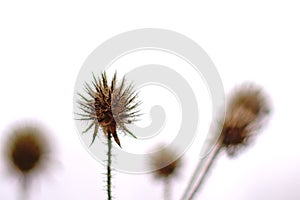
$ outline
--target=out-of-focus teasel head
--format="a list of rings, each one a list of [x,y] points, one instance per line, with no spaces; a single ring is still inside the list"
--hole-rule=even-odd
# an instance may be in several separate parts
[[[271,110],[269,101],[267,96],[261,87],[251,83],[245,83],[233,90],[227,101],[224,123],[220,124],[218,131],[222,131],[217,142],[212,149],[203,162],[199,161],[196,169],[193,174],[191,179],[181,199],[193,199],[203,183],[209,171],[221,150],[225,149],[228,155],[232,156],[236,155],[239,150],[249,144],[249,140],[255,135],[266,122]]]
[[[39,125],[35,124],[25,124],[23,125],[19,124],[12,127],[9,134],[8,138],[5,144],[6,145],[4,151],[5,158],[8,164],[8,168],[12,174],[20,178],[23,184],[25,190],[29,181],[36,175],[43,172],[49,164],[50,159],[49,155],[50,151],[48,141],[45,137],[45,133],[43,129]]]
[[[228,155],[235,155],[237,151],[242,147],[248,144],[250,138],[261,128],[270,112],[270,105],[267,96],[262,89],[258,86],[253,84],[248,83],[242,85],[235,89],[229,98],[226,113],[225,119],[220,138],[223,146],[227,148],[226,149]]]
[[[176,155],[174,151],[167,149],[163,149],[163,150],[153,156],[152,156],[150,161],[152,165],[156,170],[154,172],[155,177],[159,179],[170,178],[175,177],[177,174],[182,162],[180,158],[177,158],[176,160]],[[156,149],[161,149],[161,146],[160,146]]]
[[[81,117],[77,120],[84,120],[91,121],[87,128],[87,129],[82,132],[84,133],[88,132],[93,126],[94,128],[93,138],[91,144],[94,142],[98,132],[99,127],[101,127],[104,134],[107,136],[110,134],[114,137],[115,142],[121,147],[121,144],[117,134],[117,129],[118,129],[125,133],[128,133],[134,137],[133,133],[130,132],[126,126],[137,120],[137,118],[140,114],[137,108],[140,102],[136,102],[137,94],[133,89],[133,85],[125,86],[125,78],[122,79],[121,84],[117,85],[117,78],[115,73],[109,86],[107,78],[105,71],[100,77],[96,77],[93,73],[93,80],[91,85],[85,82],[85,91],[87,95],[79,94],[80,100],[78,101],[79,109],[83,112],[79,113],[75,113]]]
[[[155,178],[164,182],[164,199],[166,200],[171,199],[171,179],[176,177],[177,176],[182,163],[182,159],[177,157],[175,150],[164,148],[163,145],[159,145],[155,150],[159,150],[161,151],[155,153],[154,155],[150,157],[150,164],[154,167],[155,171],[153,173]]]

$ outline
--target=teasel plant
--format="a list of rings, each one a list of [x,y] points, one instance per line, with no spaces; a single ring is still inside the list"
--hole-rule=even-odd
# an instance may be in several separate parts
[[[21,182],[22,190],[20,197],[20,199],[24,200],[29,199],[28,191],[32,181],[40,174],[46,174],[47,169],[51,164],[51,159],[50,154],[51,146],[48,137],[46,139],[46,132],[42,126],[37,123],[20,123],[13,126],[9,129],[8,137],[5,143],[4,151],[4,157],[6,161],[9,172],[17,178]]]
[[[164,187],[164,192],[163,190],[164,196],[164,200],[171,200],[171,180],[178,176],[179,169],[181,168],[182,162],[182,158],[176,158],[177,156],[175,151],[171,149],[163,149],[163,145],[160,145],[155,148],[157,150],[161,149],[163,150],[161,150],[150,157],[150,164],[156,169],[153,173],[154,177],[159,181],[163,181]]]
[[[86,133],[93,128],[93,137],[90,145],[93,144],[99,132],[102,131],[107,139],[107,165],[106,180],[107,188],[106,186],[108,200],[112,200],[112,170],[111,166],[112,162],[112,137],[121,149],[121,143],[118,136],[119,132],[127,133],[136,139],[136,136],[128,129],[127,125],[137,121],[140,114],[138,107],[141,102],[137,100],[138,93],[134,91],[134,88],[132,83],[127,86],[126,85],[124,76],[120,84],[117,84],[117,73],[115,73],[110,83],[108,81],[106,72],[102,72],[101,76],[97,77],[93,74],[93,79],[91,84],[85,83],[84,87],[86,95],[78,93],[80,100],[77,101],[81,113],[74,113],[79,116],[78,120],[88,121],[90,123],[86,129],[82,133]]]
[[[265,124],[270,114],[271,108],[269,99],[262,88],[252,83],[245,83],[234,89],[227,102],[224,123],[219,123],[217,130],[220,132],[216,143],[204,160],[200,160],[184,193],[181,199],[184,200],[189,200],[193,199],[199,190],[218,155],[224,150],[226,151],[228,156],[232,157],[237,155],[240,150],[245,148],[250,144],[253,138]]]

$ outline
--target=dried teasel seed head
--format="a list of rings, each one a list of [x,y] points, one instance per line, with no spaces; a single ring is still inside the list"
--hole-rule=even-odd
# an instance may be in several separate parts
[[[43,134],[43,131],[36,126],[28,125],[23,126],[18,126],[12,129],[12,131],[7,141],[5,151],[6,159],[10,165],[10,169],[16,174],[20,174],[26,176],[30,175],[34,172],[40,171],[45,164],[49,150],[48,146]]]
[[[253,84],[248,83],[240,86],[239,88],[235,90],[229,99],[226,114],[225,119],[222,130],[221,137],[221,141],[224,147],[225,146],[227,151],[229,155],[235,155],[237,150],[241,147],[247,145],[250,137],[263,125],[263,121],[267,116],[270,112],[270,107],[268,102],[267,97],[261,88]]]
[[[117,134],[117,130],[128,133],[134,137],[136,137],[128,130],[129,129],[125,126],[137,120],[137,118],[140,114],[137,108],[140,103],[136,101],[137,95],[134,91],[132,85],[125,86],[125,79],[123,78],[120,84],[117,85],[117,77],[115,73],[109,85],[105,71],[100,77],[96,77],[93,73],[93,80],[91,85],[85,83],[85,91],[87,95],[79,94],[80,100],[77,102],[82,113],[75,113],[82,118],[77,119],[82,120],[89,121],[90,123],[87,128],[87,129],[82,132],[84,133],[88,132],[94,126],[93,137],[91,144],[93,144],[98,133],[98,129],[101,128],[105,136],[112,135],[116,143],[121,147],[121,144]]]
[[[254,118],[255,117],[261,117],[264,115],[269,113],[270,109],[270,107],[267,98],[262,89],[258,86],[253,84],[248,83],[242,85],[234,91],[234,92],[230,98],[227,110],[229,112],[234,112],[238,109],[243,108],[248,110],[252,112]]]
[[[176,176],[179,168],[180,168],[181,164],[181,159],[179,158],[176,159],[176,155],[174,151],[167,149],[163,149],[163,150],[153,156],[152,156],[150,161],[156,170],[154,172],[155,177],[159,178],[159,179],[163,178],[167,178],[174,177]]]

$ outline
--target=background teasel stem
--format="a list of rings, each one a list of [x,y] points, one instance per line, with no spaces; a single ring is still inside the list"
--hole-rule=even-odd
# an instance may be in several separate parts
[[[222,148],[222,147],[221,143],[217,143],[212,150],[203,161],[202,159],[198,164],[196,169],[193,175],[192,179],[189,183],[189,185],[185,192],[183,197],[181,198],[184,199],[188,199],[190,200],[194,198],[194,196],[196,193],[200,188],[212,165],[212,164],[217,157],[217,156]],[[196,183],[195,187],[192,186]],[[190,193],[188,192],[191,191]]]
[[[213,162],[221,151],[220,150],[224,148],[229,156],[234,156],[239,149],[247,145],[250,137],[260,129],[263,124],[265,118],[270,112],[270,107],[268,103],[265,95],[259,87],[253,84],[243,84],[239,89],[235,91],[229,99],[224,123],[221,128],[221,134],[218,139],[216,144],[213,149],[205,160],[200,160],[194,172],[191,180],[188,186],[183,195],[182,200],[189,199],[193,199],[203,182],[208,172],[211,167]]]
[[[170,200],[171,198],[171,187],[169,178],[165,178],[164,181],[164,200]]]

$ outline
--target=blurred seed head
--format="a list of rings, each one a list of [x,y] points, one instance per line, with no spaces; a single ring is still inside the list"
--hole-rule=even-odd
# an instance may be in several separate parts
[[[154,174],[156,178],[161,179],[175,177],[177,174],[182,162],[180,158],[176,159],[176,156],[175,152],[167,149],[163,149],[163,150],[153,156],[150,161],[151,163],[155,168]],[[160,146],[156,149],[160,149],[162,147]]]
[[[46,139],[45,138],[43,130],[39,127],[35,125],[27,125],[21,126],[16,126],[12,128],[5,147],[4,152],[5,157],[8,162],[9,169],[16,175],[22,178],[27,179],[36,173],[42,171],[46,167],[48,159],[49,151],[49,147]]]
[[[254,120],[259,117],[263,117],[264,116],[270,112],[270,106],[266,95],[260,87],[256,85],[249,83],[245,83],[235,90],[231,96],[228,103],[228,112],[234,112],[242,108],[247,110],[252,113],[253,120]],[[233,113],[228,113],[231,114]]]
[[[222,127],[221,140],[222,144],[226,147],[227,153],[230,155],[235,155],[238,149],[242,147],[247,145],[251,136],[263,125],[265,118],[269,115],[270,111],[270,106],[266,95],[260,87],[256,85],[247,83],[242,85],[234,91],[229,99],[223,128]]]
[[[121,146],[119,139],[117,135],[117,128],[123,132],[128,133],[135,137],[128,129],[126,125],[136,121],[139,114],[137,108],[140,102],[136,102],[137,94],[133,89],[133,85],[125,86],[125,78],[122,79],[121,84],[117,85],[116,72],[113,77],[110,86],[108,83],[107,77],[105,72],[101,74],[101,78],[93,76],[92,85],[85,83],[85,91],[89,97],[85,97],[83,94],[78,94],[80,98],[78,102],[79,108],[83,113],[75,113],[81,117],[77,120],[85,120],[90,121],[90,125],[87,128],[83,133],[88,132],[94,126],[94,131],[93,138],[91,144],[93,144],[98,132],[100,126],[105,135],[112,134],[116,143]]]

